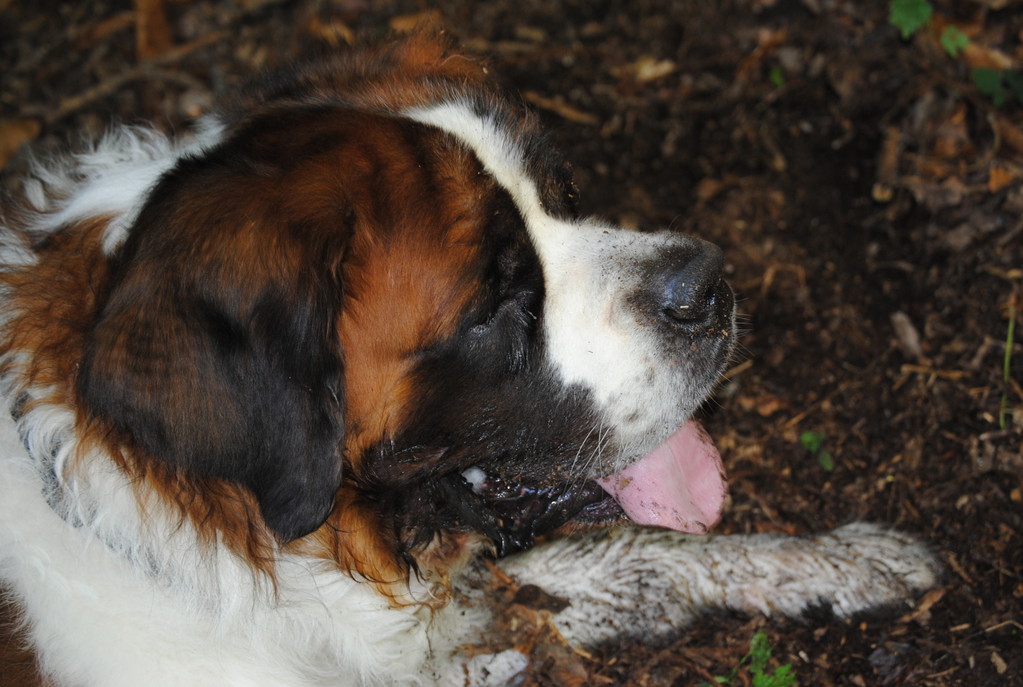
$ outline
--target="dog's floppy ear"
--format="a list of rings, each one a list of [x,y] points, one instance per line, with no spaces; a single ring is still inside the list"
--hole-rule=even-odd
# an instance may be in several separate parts
[[[106,423],[125,446],[145,460],[158,460],[186,480],[223,479],[244,485],[256,496],[266,525],[284,542],[316,530],[329,514],[340,481],[343,423],[343,365],[337,329],[341,300],[341,264],[351,222],[335,203],[300,203],[275,183],[255,177],[242,166],[185,159],[157,185],[120,250],[107,297],[91,331],[78,377],[78,393],[87,415]]]

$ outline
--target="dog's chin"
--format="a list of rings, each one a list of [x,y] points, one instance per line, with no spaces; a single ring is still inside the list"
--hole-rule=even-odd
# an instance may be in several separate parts
[[[531,547],[537,538],[554,531],[605,527],[626,522],[703,535],[720,519],[727,493],[724,470],[718,451],[697,421],[688,421],[652,451],[623,470],[598,479],[572,478],[542,486],[525,480],[510,478],[473,467],[449,478],[445,485],[450,501],[459,512],[464,524],[485,534],[494,542],[495,554],[502,556]]]

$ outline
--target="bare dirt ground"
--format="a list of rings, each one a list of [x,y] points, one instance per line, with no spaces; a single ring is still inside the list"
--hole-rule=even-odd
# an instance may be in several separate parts
[[[888,4],[829,0],[515,0],[446,2],[439,8],[410,0],[92,1],[0,0],[0,181],[14,185],[25,160],[23,143],[44,152],[83,132],[99,133],[112,119],[153,122],[164,130],[180,130],[254,70],[280,63],[313,45],[343,46],[358,36],[378,37],[426,21],[438,24],[491,61],[503,80],[542,112],[577,171],[583,209],[633,227],[673,226],[721,243],[745,318],[744,350],[704,420],[720,446],[730,473],[732,504],[720,532],[815,532],[857,519],[889,523],[929,539],[948,570],[945,585],[922,598],[916,608],[847,622],[820,617],[803,622],[733,616],[709,618],[667,646],[626,645],[583,656],[539,646],[530,685],[697,685],[731,673],[757,630],[765,631],[774,650],[771,667],[790,663],[801,685],[1023,685],[1023,334],[1007,335],[1023,307],[1023,95],[1012,88],[1023,64],[1023,6],[1001,0],[935,0],[931,23],[907,41],[888,23]],[[953,57],[939,42],[950,24],[971,40],[968,49]],[[971,77],[978,66],[1002,76],[1003,98]],[[742,670],[730,684],[755,684]]]

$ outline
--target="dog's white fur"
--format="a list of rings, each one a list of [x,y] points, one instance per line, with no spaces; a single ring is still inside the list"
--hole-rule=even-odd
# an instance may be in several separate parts
[[[526,667],[527,658],[513,651],[466,658],[458,649],[486,632],[490,620],[488,602],[471,580],[487,573],[471,566],[453,596],[461,601],[434,611],[422,604],[394,608],[372,586],[318,561],[283,552],[276,564],[277,584],[274,588],[222,546],[200,547],[196,531],[154,502],[140,505],[125,476],[104,460],[84,461],[88,471],[66,471],[62,462],[76,450],[71,410],[43,404],[12,419],[18,399],[12,395],[21,360],[13,360],[3,384],[4,411],[0,428],[0,577],[24,609],[26,626],[47,674],[59,685],[108,687],[318,685],[508,684]],[[501,562],[502,568],[522,583],[536,584],[570,602],[552,621],[569,641],[586,646],[624,636],[662,636],[678,630],[705,609],[723,608],[795,614],[823,601],[843,617],[880,604],[903,603],[935,581],[937,565],[925,548],[909,537],[868,525],[852,525],[812,540],[765,536],[697,538],[639,529],[561,539]],[[609,275],[606,256],[628,241],[642,254],[672,240],[660,233],[642,237],[593,222],[567,223],[546,215],[510,136],[463,104],[454,102],[408,114],[416,120],[443,128],[467,145],[517,201],[541,257],[548,286],[549,336],[564,379],[595,389],[618,448],[612,467],[621,467],[651,448],[647,436],[663,437],[694,410],[673,400],[656,411],[645,407],[642,422],[625,419],[651,397],[649,376],[656,353],[615,301],[615,284],[633,278],[626,269]],[[33,229],[50,232],[62,224],[99,215],[114,215],[104,246],[111,252],[121,243],[148,189],[180,156],[214,143],[219,133],[214,123],[197,140],[183,146],[141,129],[123,129],[103,140],[91,153],[38,170],[27,193],[40,211]],[[678,390],[681,373],[656,373],[654,397],[696,399],[705,389]],[[9,265],[30,264],[31,256],[21,244],[6,242],[1,260]],[[430,600],[431,580],[413,580],[408,599]]]

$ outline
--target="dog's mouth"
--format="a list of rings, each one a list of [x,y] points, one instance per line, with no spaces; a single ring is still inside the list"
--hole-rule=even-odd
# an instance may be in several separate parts
[[[705,534],[720,518],[727,492],[724,468],[719,454],[711,439],[697,422],[689,421],[651,452],[621,471],[596,480],[572,480],[550,486],[537,486],[491,474],[478,467],[471,468],[442,483],[450,502],[456,507],[464,524],[483,533],[491,539],[499,557],[530,548],[538,537],[567,525],[583,527],[606,525],[629,520],[641,525],[662,527],[688,533]]]

